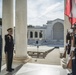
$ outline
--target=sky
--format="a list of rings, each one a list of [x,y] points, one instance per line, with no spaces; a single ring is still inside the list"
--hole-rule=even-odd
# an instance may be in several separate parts
[[[28,3],[27,7],[27,11],[28,15],[27,13],[28,19],[28,24],[36,25],[40,25],[47,24],[45,23],[49,20],[53,20],[58,18],[63,19],[64,19],[64,0],[28,0],[27,3]]]
[[[27,0],[27,24],[30,25],[28,24],[36,26],[37,25],[43,26],[42,25],[47,23],[48,19],[50,21],[51,20],[58,19],[56,18],[64,19],[64,0]],[[2,18],[2,0],[0,0],[0,18]]]

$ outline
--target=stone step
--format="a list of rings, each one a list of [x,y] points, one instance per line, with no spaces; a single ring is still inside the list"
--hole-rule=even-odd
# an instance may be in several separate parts
[[[15,74],[18,75],[67,75],[67,71],[60,66],[56,65],[47,65],[43,64],[45,65],[41,64],[29,63],[25,64],[24,64],[20,70]]]
[[[13,67],[16,69],[14,71],[9,73],[9,72],[6,71],[6,64],[5,64],[2,66],[0,75],[67,75],[67,70],[62,68],[60,65],[48,65],[42,64],[30,63],[22,64],[18,63],[14,63]]]
[[[3,65],[1,71],[0,75],[67,75],[67,72],[65,68],[64,70],[61,66],[55,65],[49,65],[41,64],[31,63],[27,63],[23,65],[23,64],[14,63],[13,67],[16,69],[12,72],[7,72],[6,69],[6,64]]]
[[[13,67],[15,70],[11,72],[7,72],[6,69],[6,64],[2,65],[0,75],[16,75],[14,74],[18,72],[17,71],[24,65],[19,63],[15,63],[14,62]]]
[[[59,45],[57,44],[61,45],[64,45],[64,42],[62,41],[49,41],[45,42],[43,41],[38,42],[43,45],[50,45],[48,44],[53,45]],[[28,44],[32,44],[32,45],[36,44],[36,41],[34,40],[30,40],[29,39]]]

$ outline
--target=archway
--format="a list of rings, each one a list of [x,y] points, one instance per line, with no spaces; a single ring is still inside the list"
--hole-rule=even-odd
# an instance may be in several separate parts
[[[62,23],[58,22],[54,24],[53,29],[53,40],[63,40],[64,38],[64,28]]]
[[[30,34],[30,38],[33,38],[33,32],[31,30]]]
[[[39,37],[38,36],[38,32],[35,32],[35,38]]]

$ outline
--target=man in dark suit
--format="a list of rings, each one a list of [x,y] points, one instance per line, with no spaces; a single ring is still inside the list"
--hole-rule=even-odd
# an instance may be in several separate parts
[[[8,34],[5,35],[5,51],[6,57],[7,69],[5,69],[9,72],[12,72],[14,69],[12,67],[13,56],[13,52],[14,48],[13,38],[12,33],[13,35],[13,29],[12,28],[8,28],[7,30]]]

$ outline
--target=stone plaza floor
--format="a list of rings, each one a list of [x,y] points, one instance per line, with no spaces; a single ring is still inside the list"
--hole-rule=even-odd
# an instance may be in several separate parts
[[[54,50],[47,54],[45,58],[32,58],[31,64],[32,63],[45,64],[56,65],[60,65],[60,49],[54,49]],[[55,47],[45,46],[40,46],[38,50],[39,51],[46,51],[51,49]],[[37,51],[37,47],[35,46],[31,47],[33,46],[28,46],[27,50],[30,51],[35,51],[33,50]]]
[[[14,71],[9,73],[5,71],[7,70],[4,68],[0,74],[1,75],[67,75],[67,73],[66,69],[64,69],[59,65],[52,65],[40,64],[32,63],[28,63],[22,64],[14,63],[14,66],[12,66],[16,69]],[[5,66],[5,65],[4,64],[4,66]]]
[[[22,68],[15,74],[18,75],[67,75],[66,69],[65,71],[61,66],[55,65],[50,65],[36,64],[31,63],[33,64],[29,63],[26,63],[28,64],[24,64]]]
[[[63,51],[63,48],[59,48],[59,49],[56,49],[52,51],[49,53],[48,54],[45,58],[33,58],[31,59],[33,60],[28,63],[23,64],[21,63],[13,63],[13,68],[14,68],[16,69],[12,72],[8,73],[6,70],[6,64],[4,63],[3,62],[2,67],[0,75],[67,75],[67,73],[66,69],[63,69],[60,62],[60,49],[62,49]],[[41,46],[40,45],[39,50],[48,50],[54,47],[46,46]],[[36,46],[28,46],[27,50],[37,50]]]

